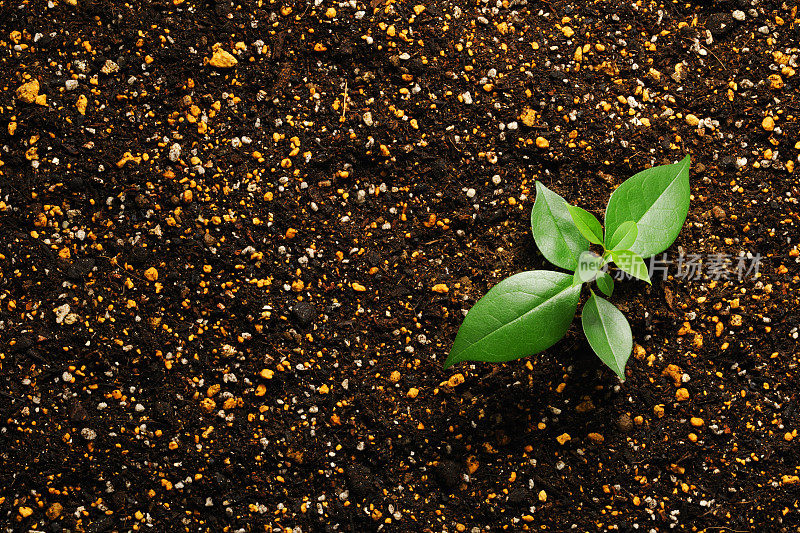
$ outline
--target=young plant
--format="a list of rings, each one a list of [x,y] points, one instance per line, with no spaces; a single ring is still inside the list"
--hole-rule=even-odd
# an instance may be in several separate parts
[[[498,283],[472,307],[462,323],[444,367],[463,361],[504,362],[535,354],[549,348],[565,335],[577,310],[582,286],[594,282],[599,291],[610,298],[615,282],[606,270],[610,263],[633,277],[651,283],[644,259],[667,250],[677,237],[687,216],[690,199],[689,169],[691,160],[688,155],[678,163],[654,167],[638,173],[624,182],[612,193],[605,211],[605,232],[595,216],[579,207],[571,205],[540,182],[536,182],[536,197],[531,214],[531,225],[535,243],[547,260],[573,274],[542,270],[520,272]],[[625,367],[632,350],[632,334],[628,321],[617,308],[590,289],[590,295],[582,310],[581,323],[588,342],[599,358],[624,381]],[[598,254],[589,249],[592,244],[602,249]]]

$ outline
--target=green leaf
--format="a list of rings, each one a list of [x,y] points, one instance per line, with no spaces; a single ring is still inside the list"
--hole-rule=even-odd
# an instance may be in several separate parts
[[[605,263],[603,258],[591,251],[586,251],[580,255],[575,275],[581,283],[585,283],[590,282],[595,279]]]
[[[616,250],[611,252],[612,258],[617,267],[636,278],[644,281],[652,285],[649,275],[648,269],[641,256],[629,250]]]
[[[580,286],[572,286],[572,275],[551,271],[538,270],[523,272],[509,277],[496,285],[472,307],[461,326],[444,367],[447,368],[458,362],[467,360],[491,362],[509,361],[540,352],[553,345],[565,335],[571,323],[579,302]]]
[[[573,221],[581,234],[593,244],[603,245],[603,232],[601,224],[594,215],[579,207],[568,204],[567,207]]]
[[[634,243],[638,235],[638,226],[636,222],[632,221],[627,221],[622,223],[608,240],[605,246],[608,250],[628,250]]]
[[[688,155],[678,163],[654,167],[638,173],[621,184],[611,196],[605,213],[606,233],[613,236],[621,225],[627,221],[635,221],[638,226],[638,234],[633,244],[629,249],[646,258],[664,251],[672,244],[679,234],[688,213],[690,198],[690,189],[689,178],[690,158]]]
[[[589,249],[589,241],[580,232],[573,221],[568,210],[566,200],[537,181],[536,186],[537,191],[536,198],[531,214],[531,225],[534,239],[537,246],[548,261],[564,269],[575,270],[580,253]]]
[[[612,295],[614,287],[614,282],[612,277],[606,272],[604,272],[595,279],[596,283],[598,287],[605,295],[609,297]]]
[[[632,333],[628,322],[624,315],[612,304],[606,300],[593,293],[582,309],[582,326],[587,339],[591,347],[601,360],[619,376],[621,380],[625,381],[625,366],[632,352]]]

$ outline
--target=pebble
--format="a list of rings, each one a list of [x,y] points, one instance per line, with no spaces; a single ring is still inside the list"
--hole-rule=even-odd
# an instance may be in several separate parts
[[[594,443],[597,444],[601,444],[604,442],[604,438],[602,434],[594,432],[588,434],[588,438]]]
[[[218,44],[214,49],[212,57],[208,62],[212,67],[219,68],[231,68],[237,64],[238,62],[234,56],[221,48]]]
[[[119,65],[113,61],[109,60],[106,60],[101,70],[102,73],[107,75],[115,73],[119,71]]]
[[[463,375],[464,374],[459,373],[452,376],[448,379],[448,385],[451,387],[455,387],[459,385],[464,383],[465,379]]]
[[[24,103],[38,103],[40,86],[38,80],[34,79],[20,86],[16,91],[16,95],[18,100]]]
[[[432,291],[436,292],[441,294],[446,293],[449,291],[449,287],[445,284],[437,284],[432,287]]]
[[[700,121],[696,115],[692,114],[688,114],[685,118],[686,123],[690,126],[694,127],[698,125]]]
[[[466,194],[468,198],[474,198],[476,194],[476,192],[474,188],[469,188]]]
[[[407,397],[413,399],[417,397],[419,393],[418,389],[413,387],[409,389],[407,393]]]
[[[732,14],[733,18],[738,21],[744,21],[746,17],[746,15],[743,11],[739,10],[735,10]]]
[[[544,149],[549,148],[550,145],[548,140],[543,137],[540,136],[536,138],[536,146],[541,149]]]
[[[695,427],[701,427],[704,425],[704,421],[702,418],[696,417],[692,417],[690,420],[691,425]]]
[[[618,418],[617,422],[617,426],[620,431],[624,433],[630,432],[634,428],[634,423],[630,415],[624,413]]]
[[[172,162],[177,162],[180,158],[182,149],[178,143],[174,143],[170,148],[169,152],[168,157]]]
[[[555,438],[559,444],[563,445],[570,441],[571,437],[568,433],[564,433]]]
[[[723,220],[727,217],[725,210],[720,207],[715,205],[712,209],[712,213],[714,217],[718,220]]]
[[[473,101],[471,94],[469,91],[462,93],[462,98],[464,103],[468,105],[472,105]]]
[[[67,91],[71,91],[77,89],[79,85],[79,84],[78,80],[73,79],[69,79],[65,81],[65,87]]]
[[[676,391],[676,392],[675,396],[677,401],[685,401],[689,399],[690,397],[688,390],[685,388],[681,388]]]
[[[763,129],[768,132],[770,132],[774,130],[775,126],[774,120],[772,117],[768,116],[763,119],[761,124]]]
[[[372,113],[368,111],[361,116],[365,125],[369,127],[373,126],[373,120]]]
[[[152,267],[150,267],[150,268],[146,270],[144,274],[146,279],[150,281],[157,281],[158,279],[158,272],[156,268]]]

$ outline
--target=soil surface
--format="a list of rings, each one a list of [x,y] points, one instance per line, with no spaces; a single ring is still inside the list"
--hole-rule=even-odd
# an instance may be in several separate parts
[[[0,0],[0,522],[3,531],[449,532],[516,531],[800,531],[799,373],[799,176],[798,6],[791,1],[631,2],[554,0],[310,2]],[[466,310],[496,282],[521,270],[552,268],[535,250],[529,222],[535,180],[600,216],[613,187],[648,166],[677,161],[692,155],[692,202],[687,223],[668,255],[697,254],[761,257],[759,273],[681,279],[673,266],[666,280],[620,283],[612,299],[631,320],[636,345],[623,383],[592,354],[576,321],[566,338],[543,354],[501,365],[463,363],[443,372],[441,368]]]

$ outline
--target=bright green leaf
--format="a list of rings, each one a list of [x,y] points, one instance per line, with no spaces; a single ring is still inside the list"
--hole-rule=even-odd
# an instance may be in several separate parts
[[[573,221],[580,232],[588,241],[599,245],[603,245],[603,232],[601,224],[594,215],[579,207],[568,204],[567,207]]]
[[[654,167],[638,173],[621,184],[611,196],[605,213],[606,233],[613,236],[621,225],[627,221],[635,221],[638,226],[638,234],[633,244],[629,249],[644,257],[650,257],[667,249],[677,237],[687,216],[690,202],[690,185],[689,180],[690,158],[688,155],[678,163]]]
[[[604,272],[595,279],[596,283],[598,287],[605,295],[609,297],[612,295],[614,287],[614,282],[612,277],[606,272]]]
[[[585,283],[590,282],[595,279],[605,263],[603,258],[591,251],[586,251],[580,255],[577,267],[574,275],[579,279],[581,283]]]
[[[617,267],[636,278],[652,284],[649,275],[648,269],[641,256],[629,250],[616,250],[611,252],[611,256]]]
[[[614,233],[607,240],[605,247],[609,250],[628,250],[634,243],[638,235],[638,226],[636,222],[632,221],[626,221],[620,225]]]
[[[580,232],[573,221],[568,210],[566,200],[537,181],[536,186],[537,192],[531,215],[531,225],[534,239],[537,246],[548,261],[564,269],[575,270],[580,253],[589,249],[589,241]]]
[[[539,270],[523,272],[507,278],[496,285],[472,307],[462,323],[444,367],[449,367],[458,362],[467,360],[491,362],[509,361],[540,352],[553,345],[565,335],[571,323],[579,302],[580,286],[572,286],[573,275],[550,271]]]
[[[606,300],[593,293],[582,309],[582,326],[587,339],[591,347],[601,360],[619,376],[621,380],[625,381],[625,366],[632,352],[632,333],[628,322],[624,315],[612,304]]]

